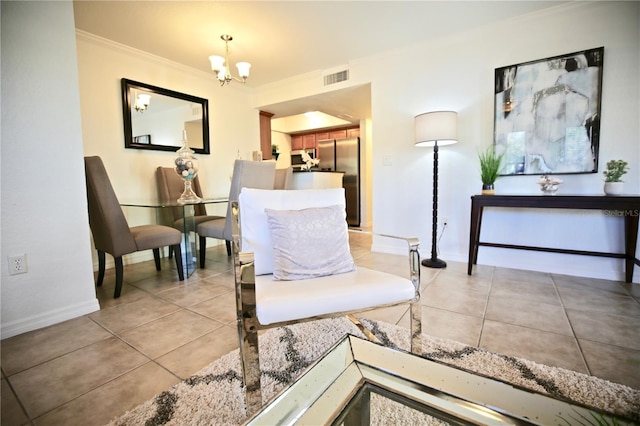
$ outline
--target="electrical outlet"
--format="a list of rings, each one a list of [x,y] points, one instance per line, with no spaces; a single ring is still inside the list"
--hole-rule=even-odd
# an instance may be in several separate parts
[[[27,266],[27,262],[26,253],[21,255],[13,256],[9,256],[8,259],[9,275],[13,275],[26,273],[28,271]]]

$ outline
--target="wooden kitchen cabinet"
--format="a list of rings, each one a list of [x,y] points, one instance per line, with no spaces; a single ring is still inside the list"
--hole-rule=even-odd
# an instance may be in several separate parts
[[[331,130],[329,139],[343,139],[347,137],[347,133],[346,129],[342,129],[344,130],[338,130],[332,131]]]
[[[360,135],[360,129],[358,128],[354,128],[350,129],[347,129],[347,136],[348,138],[359,137]]]
[[[303,136],[301,135],[292,135],[291,138],[291,149],[292,151],[296,151],[304,149],[303,142]]]
[[[321,140],[325,140],[330,139],[330,135],[329,132],[323,132],[319,133],[316,133],[316,143]]]
[[[346,138],[359,137],[360,133],[360,129],[356,127],[357,128],[339,129],[313,133],[291,135],[291,151],[298,151],[304,149],[310,150],[313,149],[317,149],[317,142],[322,140],[333,139],[342,139]]]
[[[316,135],[314,134],[307,134],[302,136],[302,141],[303,149],[316,149],[317,145],[316,144]]]
[[[271,119],[274,114],[264,111],[260,111],[259,114],[260,138],[260,149],[262,153],[262,158],[266,160],[272,158],[271,125]]]

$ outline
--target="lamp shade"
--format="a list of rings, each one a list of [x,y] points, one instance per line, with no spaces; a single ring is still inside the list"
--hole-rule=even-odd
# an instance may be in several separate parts
[[[221,56],[215,55],[210,55],[209,58],[211,65],[212,70],[217,73],[219,72],[222,67],[223,67],[225,62],[225,58]]]
[[[239,74],[241,78],[247,78],[249,75],[251,64],[247,62],[238,62],[236,65]]]
[[[435,111],[421,114],[415,117],[415,145],[422,147],[434,147],[436,140],[439,146],[457,143],[457,113],[454,111]]]
[[[138,100],[141,104],[145,105],[149,105],[150,101],[150,95],[146,94],[139,94],[138,96]]]

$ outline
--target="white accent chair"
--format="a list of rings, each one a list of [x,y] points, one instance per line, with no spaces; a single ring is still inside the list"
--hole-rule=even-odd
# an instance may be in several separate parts
[[[421,349],[420,264],[418,248],[419,242],[417,238],[401,238],[408,242],[408,278],[355,266],[349,252],[345,206],[344,188],[299,190],[262,190],[245,188],[240,193],[238,202],[232,204],[234,219],[232,223],[237,319],[246,401],[247,415],[254,414],[262,405],[258,343],[258,330],[324,318],[341,316],[384,307],[409,304],[411,315],[411,351],[416,352]],[[332,211],[334,216],[341,215],[333,222],[319,220],[312,228],[326,230],[326,234],[339,234],[338,243],[326,240],[327,256],[318,263],[328,259],[329,265],[341,262],[345,259],[330,259],[336,251],[340,252],[346,237],[346,250],[355,270],[326,275],[322,272],[307,279],[275,280],[282,277],[291,254],[302,252],[307,256],[315,250],[299,250],[299,244],[304,243],[298,236],[302,227],[311,220],[305,215]],[[305,272],[304,258],[293,270],[293,275]],[[289,223],[297,221],[293,229],[282,231]],[[283,220],[274,222],[274,215],[282,215]],[[289,235],[290,243],[284,235]]]

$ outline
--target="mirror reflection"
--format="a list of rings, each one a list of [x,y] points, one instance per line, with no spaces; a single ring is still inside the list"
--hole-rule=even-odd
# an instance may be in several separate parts
[[[122,84],[125,148],[158,150],[167,151],[175,151],[181,147],[182,131],[186,130],[189,147],[197,153],[204,154],[209,154],[208,99],[201,98],[122,78]]]

